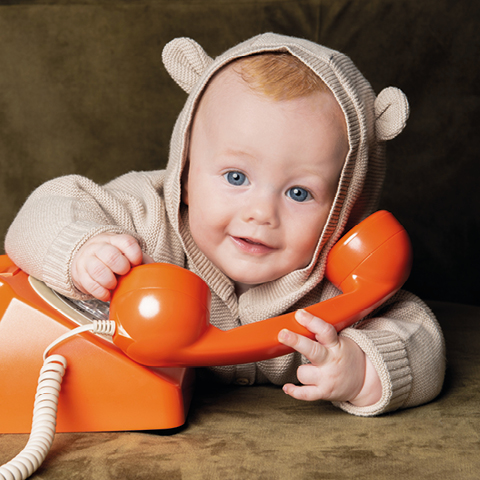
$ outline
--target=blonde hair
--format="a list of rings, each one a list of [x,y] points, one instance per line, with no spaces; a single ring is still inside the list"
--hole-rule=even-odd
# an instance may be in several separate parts
[[[296,57],[288,53],[282,52],[273,52],[271,53],[262,53],[241,58],[234,61],[231,65],[233,69],[246,83],[253,91],[263,94],[276,100],[289,100],[310,95],[316,92],[331,92],[326,85],[312,70]]]

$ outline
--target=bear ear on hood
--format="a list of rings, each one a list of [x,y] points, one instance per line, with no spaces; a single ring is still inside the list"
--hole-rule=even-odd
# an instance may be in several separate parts
[[[375,110],[375,127],[377,139],[383,141],[391,140],[397,136],[405,127],[409,114],[409,106],[408,101],[404,93],[396,87],[388,87],[381,91],[377,97],[374,104]]]
[[[186,92],[190,93],[192,89],[202,74],[211,64],[214,60],[208,56],[201,46],[196,42],[189,38],[184,37],[177,38],[169,42],[164,48],[162,54],[162,59],[166,69],[175,82]]]

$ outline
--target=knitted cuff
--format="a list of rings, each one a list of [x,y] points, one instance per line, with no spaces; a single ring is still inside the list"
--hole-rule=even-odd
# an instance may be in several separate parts
[[[380,378],[382,386],[382,397],[376,404],[364,407],[357,407],[348,402],[334,402],[334,404],[349,413],[360,416],[373,416],[395,410],[401,407],[407,399],[412,385],[412,376],[406,349],[403,343],[396,334],[388,331],[364,330],[349,328],[342,331],[339,335],[352,339],[366,354],[374,366]]]

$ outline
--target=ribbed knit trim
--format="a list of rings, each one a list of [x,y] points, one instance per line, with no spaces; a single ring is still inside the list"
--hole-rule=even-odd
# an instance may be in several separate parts
[[[357,407],[348,402],[335,402],[333,403],[349,413],[361,416],[373,416],[400,408],[406,401],[410,392],[413,380],[406,350],[401,340],[393,333],[386,331],[360,330],[349,328],[341,332],[340,335],[349,338],[359,345],[372,362],[380,378],[382,387],[382,397],[376,404],[365,407]]]

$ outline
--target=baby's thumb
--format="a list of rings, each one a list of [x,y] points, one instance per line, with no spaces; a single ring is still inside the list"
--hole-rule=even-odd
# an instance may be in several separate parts
[[[151,257],[147,254],[143,252],[142,263],[144,264],[155,263],[155,262],[152,257]]]

